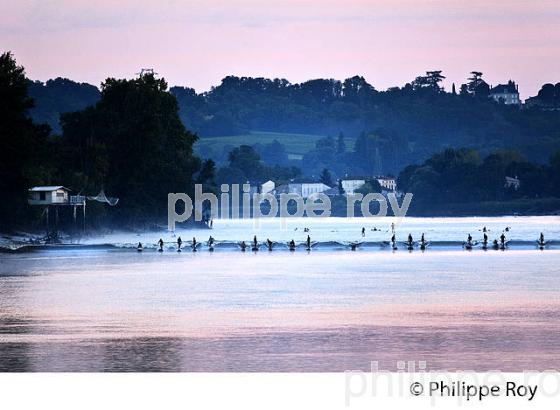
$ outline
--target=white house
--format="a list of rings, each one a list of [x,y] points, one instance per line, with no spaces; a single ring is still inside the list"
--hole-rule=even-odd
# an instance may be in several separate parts
[[[381,187],[387,190],[392,191],[396,191],[397,184],[395,178],[391,177],[381,176],[377,176],[379,177],[375,177],[379,183]]]
[[[291,183],[279,186],[276,190],[276,194],[288,193],[292,194],[296,194],[300,196],[305,199],[313,196],[319,193],[323,193],[332,188],[320,182],[300,182],[298,183]]]
[[[341,182],[342,187],[346,195],[350,195],[355,193],[357,189],[361,187],[365,184],[367,180],[371,180],[373,179],[377,180],[382,188],[386,190],[392,191],[396,191],[396,182],[395,178],[391,177],[383,176],[376,176],[374,177],[358,177],[343,179]]]
[[[516,177],[510,177],[506,176],[505,179],[505,183],[504,187],[507,188],[513,188],[514,190],[518,190],[520,186],[520,180]]]
[[[263,194],[270,193],[274,191],[276,186],[275,187],[275,182],[274,182],[270,180],[261,185],[261,193]]]
[[[354,194],[357,189],[363,186],[366,182],[366,178],[356,177],[357,178],[353,178],[343,179],[341,182],[342,187],[346,195],[350,195]]]
[[[62,186],[39,186],[28,189],[29,193],[28,201],[29,205],[64,205],[69,203],[69,196],[70,190]]]
[[[521,105],[521,101],[519,95],[518,87],[514,81],[509,80],[507,84],[501,84],[495,87],[490,90],[489,97],[493,99],[498,102],[502,103],[506,105]]]
[[[246,181],[246,182],[250,187],[249,193],[252,195],[257,193],[260,194],[264,194],[273,192],[275,188],[275,183],[270,180],[263,183],[259,181]]]

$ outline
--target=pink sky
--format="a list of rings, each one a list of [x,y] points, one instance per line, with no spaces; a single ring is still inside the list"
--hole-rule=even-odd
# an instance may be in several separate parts
[[[560,3],[556,0],[225,0],[96,1],[69,0],[20,0],[0,3],[0,51],[11,50],[32,79],[44,80],[58,76],[98,84],[107,76],[130,78],[143,67],[152,67],[172,85],[186,85],[204,92],[226,75],[280,77],[296,82],[317,78],[345,78],[356,74],[362,75],[378,89],[404,84],[427,70],[442,69],[448,78],[445,85],[449,89],[452,82],[461,84],[472,70],[483,71],[489,84],[503,83],[511,78],[519,82],[523,98],[535,94],[544,82],[560,82]]]

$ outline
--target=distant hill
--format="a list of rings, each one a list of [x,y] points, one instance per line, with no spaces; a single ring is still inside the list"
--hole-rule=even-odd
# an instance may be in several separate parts
[[[547,162],[551,153],[560,148],[560,112],[504,105],[491,99],[471,84],[462,85],[460,93],[444,91],[430,75],[441,75],[434,71],[426,77],[420,76],[410,83],[384,91],[378,91],[361,77],[357,76],[341,81],[330,79],[318,79],[292,85],[288,80],[226,76],[220,85],[201,95],[192,89],[174,86],[170,90],[178,100],[181,118],[187,127],[203,137],[252,135],[253,131],[297,134],[335,137],[342,132],[346,138],[353,140],[364,134],[372,136],[360,149],[367,156],[374,155],[377,159],[370,166],[364,163],[359,167],[364,172],[397,173],[408,164],[421,162],[437,152],[450,147],[465,147],[478,150],[483,156],[497,149],[509,148],[518,150],[532,160],[543,163]],[[231,138],[231,144],[241,142],[242,138]],[[355,164],[354,159],[348,159],[348,165]],[[331,161],[324,161],[321,165],[328,166]],[[247,143],[254,142],[253,138],[247,137]]]
[[[209,137],[201,137],[195,144],[195,152],[203,157],[212,159],[218,163],[223,163],[227,161],[227,154],[235,147],[242,145],[270,144],[275,140],[284,146],[288,159],[296,161],[302,160],[303,156],[315,148],[318,141],[326,136],[304,134],[282,133],[253,131],[246,134],[231,136]],[[349,151],[354,145],[355,138],[345,138],[346,147]]]
[[[244,144],[266,144],[276,139],[283,145],[290,159],[297,159],[308,152],[322,136],[335,137],[343,132],[347,150],[354,150],[353,142],[365,134],[369,136],[358,150],[365,155],[359,168],[365,172],[397,173],[408,164],[420,163],[435,153],[449,147],[465,147],[479,150],[482,156],[499,148],[517,149],[531,160],[545,163],[553,151],[560,148],[560,111],[522,108],[498,103],[464,85],[459,94],[444,91],[432,77],[418,77],[409,84],[379,92],[362,78],[357,76],[341,81],[330,79],[318,79],[292,85],[288,80],[228,76],[221,83],[206,93],[197,93],[192,88],[173,87],[169,90],[177,99],[180,117],[186,127],[202,137],[195,147],[201,155],[215,158],[224,155],[224,148]],[[36,107],[31,113],[35,121],[49,123],[55,132],[59,132],[58,115],[63,112],[81,110],[99,99],[100,91],[94,86],[58,78],[44,84],[35,82],[30,84],[30,93],[36,102]],[[340,156],[334,160],[322,161],[324,154],[316,152],[309,157],[315,164],[314,169],[340,160]],[[355,157],[344,159],[350,165],[355,164]],[[369,166],[366,156],[377,158]]]
[[[36,123],[46,123],[52,128],[54,133],[60,133],[59,115],[62,113],[78,111],[82,110],[88,106],[95,104],[100,99],[100,92],[95,86],[85,83],[78,83],[68,79],[61,78],[57,78],[44,83],[37,81],[28,81],[28,93],[35,101],[35,107],[29,112]]]

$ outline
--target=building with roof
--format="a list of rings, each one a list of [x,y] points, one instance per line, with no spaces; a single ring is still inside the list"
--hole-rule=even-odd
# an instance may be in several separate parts
[[[389,191],[396,191],[397,187],[396,180],[394,177],[384,176],[378,176],[374,178],[379,182],[379,183],[381,187]]]
[[[347,177],[341,180],[341,185],[346,195],[351,195],[353,194],[368,181],[373,180],[377,180],[379,183],[382,189],[389,191],[396,191],[397,187],[396,181],[394,177],[384,176],[375,176],[371,177]]]
[[[367,178],[365,177],[347,177],[341,180],[341,185],[345,195],[350,195],[354,194],[356,190],[363,186],[366,182]]]
[[[283,193],[296,194],[300,196],[305,199],[313,196],[320,193],[323,193],[332,188],[322,183],[314,181],[304,181],[302,182],[293,182],[286,184],[280,186],[276,188],[275,193],[278,195]]]
[[[520,180],[516,177],[518,176],[512,177],[506,176],[505,178],[505,182],[504,187],[508,189],[511,189],[518,190],[520,186]]]
[[[513,80],[509,80],[507,84],[502,84],[498,85],[490,89],[489,98],[493,99],[497,102],[502,103],[506,105],[521,105],[520,95],[519,94],[518,86]]]
[[[256,194],[261,194],[272,193],[275,189],[275,184],[273,181],[269,180],[263,183],[262,181],[249,180],[244,184],[248,184],[250,188],[249,187],[249,192],[251,195]]]
[[[36,186],[28,190],[29,193],[28,200],[29,205],[67,205],[69,202],[70,195],[71,190],[62,186]]]

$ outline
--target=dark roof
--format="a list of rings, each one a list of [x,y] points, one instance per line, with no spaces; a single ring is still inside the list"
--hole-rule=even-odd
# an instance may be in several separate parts
[[[516,93],[518,92],[516,84],[512,81],[511,80],[506,84],[501,84],[495,87],[494,87],[490,90],[490,94],[497,94],[512,93]]]

